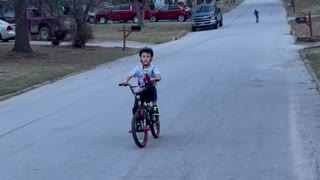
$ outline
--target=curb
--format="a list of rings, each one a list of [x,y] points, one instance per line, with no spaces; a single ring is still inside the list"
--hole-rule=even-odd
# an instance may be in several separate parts
[[[316,85],[316,87],[319,93],[320,91],[320,82],[312,68],[309,61],[306,57],[305,53],[302,51],[305,49],[311,49],[309,48],[305,48],[301,50],[299,50],[300,57],[302,58],[302,62],[303,61],[305,66],[313,80],[311,81],[314,81]]]

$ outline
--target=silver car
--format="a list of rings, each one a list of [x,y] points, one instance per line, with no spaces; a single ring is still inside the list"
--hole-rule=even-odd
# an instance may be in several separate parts
[[[4,21],[0,20],[0,40],[2,40],[4,42],[8,42],[10,40],[14,40],[15,38],[15,31],[14,26]]]

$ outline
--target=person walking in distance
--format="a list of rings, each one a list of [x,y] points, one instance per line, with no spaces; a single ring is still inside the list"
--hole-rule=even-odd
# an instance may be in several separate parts
[[[255,8],[254,13],[254,14],[256,18],[256,23],[259,23],[259,13]]]

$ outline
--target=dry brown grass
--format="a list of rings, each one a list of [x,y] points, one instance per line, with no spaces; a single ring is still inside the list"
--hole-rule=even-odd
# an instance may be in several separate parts
[[[318,0],[295,0],[295,13],[294,15],[292,6],[288,6],[291,0],[284,0],[285,6],[286,7],[288,16],[302,16],[307,15],[309,11],[313,14],[317,14],[320,13],[319,9],[320,5],[320,1]]]
[[[17,54],[10,52],[12,45],[0,45],[0,96],[15,92],[29,87],[33,85],[45,82],[51,80],[73,73],[85,70],[96,66],[119,58],[137,53],[137,50],[128,48],[125,52],[120,48],[112,48],[90,47],[83,49],[75,49],[70,47],[38,46],[32,46],[35,53],[31,54]]]
[[[218,4],[217,5],[221,10],[224,14],[225,13],[229,12],[238,6],[243,2],[245,1],[243,0],[237,0],[235,4],[231,4],[229,5],[231,6],[225,5],[224,0],[220,0]]]
[[[185,22],[181,23],[173,21],[169,23],[165,24],[161,22],[150,23],[150,22],[145,23],[140,32],[133,32],[128,36],[127,41],[133,41],[158,44],[170,41],[176,37],[178,38],[185,35],[186,33],[190,32],[191,28],[190,24]],[[122,30],[124,25],[126,29],[130,29],[131,26],[136,24],[124,23],[120,23],[116,24],[103,24],[93,25],[92,28],[94,32],[95,39],[99,40],[108,41],[121,41],[123,38],[123,32],[119,32],[120,28]]]
[[[305,24],[299,24],[294,21],[296,20],[293,20],[289,21],[290,26],[291,24],[292,29],[295,33],[295,36],[298,37],[310,37],[310,28]],[[319,37],[320,39],[320,17],[313,17],[312,20],[312,27],[313,33],[312,31],[313,37],[317,38]]]
[[[320,13],[319,12],[320,1],[316,0],[295,0],[296,8],[296,12],[294,15],[291,7],[286,6],[288,16],[292,16],[296,17],[301,16],[308,16],[308,12],[310,11],[312,15],[316,15]],[[313,70],[319,79],[320,77],[320,48],[313,48],[311,49],[307,49],[304,51],[309,62]],[[301,38],[310,37],[310,31],[309,27],[305,24],[297,24],[294,19],[293,21],[289,21],[289,23],[294,34],[297,38]],[[320,40],[320,17],[312,17],[312,34],[314,39]],[[283,1],[287,4],[290,1],[288,0]]]
[[[32,46],[35,53],[31,54],[19,54],[11,53],[12,45],[0,45],[0,96],[22,90],[31,86],[62,77],[69,74],[85,70],[96,66],[119,58],[137,53],[137,49],[132,49],[128,48],[125,52],[120,48],[112,48],[90,47],[83,49],[76,49],[69,47],[38,46],[36,45]],[[141,32],[134,32],[126,39],[129,41],[133,41],[156,44],[167,42],[179,37],[183,36],[191,30],[190,23],[186,22],[182,23],[174,22],[167,24],[159,22],[154,23],[148,23],[142,28]],[[128,28],[135,24],[126,23],[126,24],[115,24],[91,25],[96,40],[117,41],[121,41],[123,37],[122,33],[117,30],[122,29],[124,25]],[[222,3],[219,5],[223,12],[228,12],[245,0],[238,0],[237,4],[225,7]]]

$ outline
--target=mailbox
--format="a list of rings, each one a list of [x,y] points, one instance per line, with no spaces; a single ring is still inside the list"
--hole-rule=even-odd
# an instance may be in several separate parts
[[[131,26],[131,31],[141,31],[141,26],[139,26],[135,25],[137,26]]]
[[[307,22],[307,18],[305,17],[296,17],[295,19],[297,23],[306,23]]]

